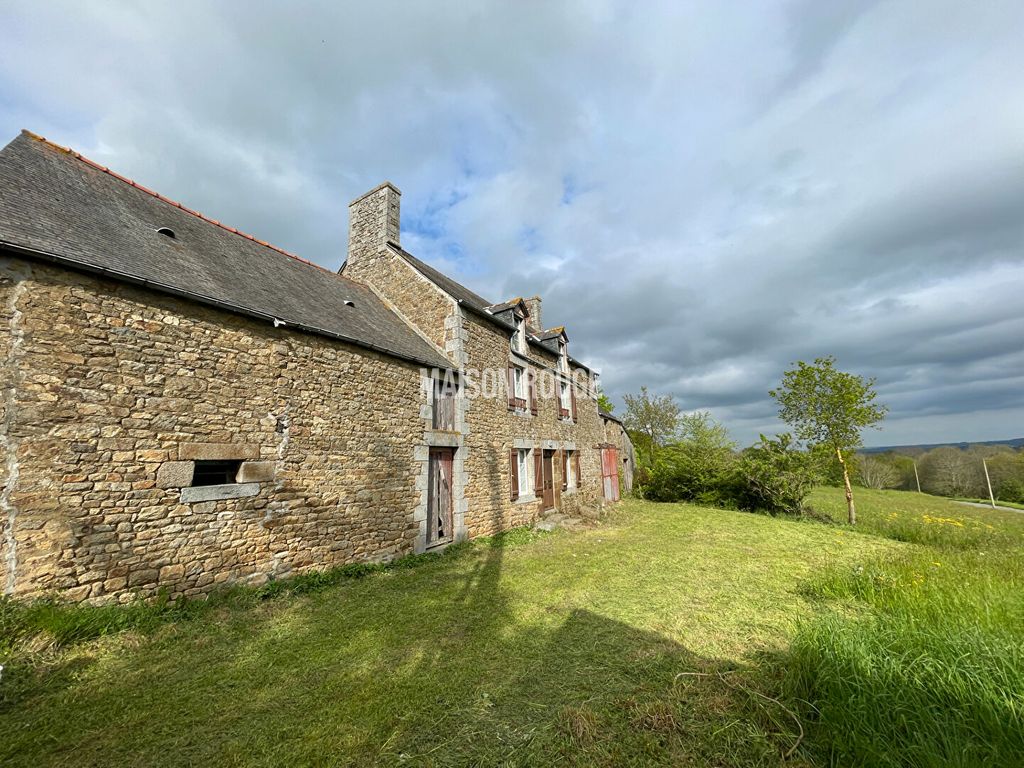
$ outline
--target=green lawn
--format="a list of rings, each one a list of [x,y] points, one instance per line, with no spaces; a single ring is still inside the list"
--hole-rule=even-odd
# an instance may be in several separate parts
[[[52,633],[26,633],[24,618],[10,605],[0,617],[8,635],[0,693],[0,765],[289,765],[779,765],[803,726],[807,733],[788,765],[826,765],[849,748],[805,702],[827,710],[832,692],[806,665],[821,648],[822,622],[835,621],[841,630],[884,610],[862,598],[848,578],[892,563],[901,567],[925,551],[921,537],[971,532],[1001,548],[1020,546],[1024,519],[896,492],[862,493],[860,529],[689,506],[624,501],[612,520],[593,530],[537,536],[523,532],[360,578],[347,578],[306,595],[284,594],[264,599],[244,589],[141,631],[124,631],[54,649]],[[824,488],[811,499],[821,513],[841,509],[841,492]],[[1011,677],[1005,706],[1020,707]],[[907,518],[902,529],[890,519],[890,509]],[[925,521],[924,517],[960,520],[961,526]]]

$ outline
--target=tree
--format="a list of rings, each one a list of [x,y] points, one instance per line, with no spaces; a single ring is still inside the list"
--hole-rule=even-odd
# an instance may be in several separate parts
[[[597,402],[599,411],[611,414],[614,412],[615,405],[599,387],[597,395]]]
[[[849,473],[843,453],[850,452],[861,445],[861,430],[882,420],[888,410],[886,406],[875,404],[876,393],[874,389],[875,380],[840,371],[835,368],[835,356],[818,357],[812,365],[799,360],[795,367],[784,373],[780,388],[769,393],[780,405],[779,417],[794,429],[798,438],[811,444],[826,444],[833,451],[842,469],[850,524],[856,524],[856,513]]]
[[[670,395],[654,396],[649,394],[647,387],[642,387],[638,395],[624,395],[626,411],[622,419],[627,429],[632,433],[642,436],[641,443],[647,443],[646,447],[652,454],[666,443],[668,439],[677,433],[680,411],[679,407]]]
[[[864,455],[860,457],[858,470],[861,482],[866,488],[881,490],[898,486],[901,482],[901,473],[895,465],[881,458],[869,455]]]
[[[981,488],[984,481],[980,458],[974,461],[967,452],[956,446],[940,446],[925,453],[920,460],[921,481],[926,491],[940,495],[959,497],[979,497],[982,493]]]

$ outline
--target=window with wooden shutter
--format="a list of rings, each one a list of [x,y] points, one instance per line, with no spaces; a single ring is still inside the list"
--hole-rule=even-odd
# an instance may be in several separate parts
[[[564,419],[570,417],[570,404],[569,385],[564,382],[560,382],[559,401],[559,417]]]
[[[569,387],[571,407],[571,417],[574,422],[578,420],[577,415],[577,406],[575,392],[575,388],[571,383]]]
[[[534,370],[531,367],[528,371],[528,383],[530,410],[532,415],[538,415],[538,404],[536,388],[536,375]]]
[[[512,501],[516,501],[519,496],[518,456],[518,451],[514,448],[510,450],[509,458],[510,466],[510,484],[511,488],[510,495]]]
[[[564,450],[560,452],[561,456],[561,472],[562,490],[564,491],[568,489],[568,452]]]
[[[573,454],[575,487],[580,489],[581,485],[580,458],[579,451],[574,451]]]
[[[543,471],[543,452],[539,447],[534,449],[534,485],[535,493],[539,498],[542,494],[542,490],[544,486]]]
[[[507,385],[508,407],[509,410],[515,410],[515,367],[510,363],[507,369]]]

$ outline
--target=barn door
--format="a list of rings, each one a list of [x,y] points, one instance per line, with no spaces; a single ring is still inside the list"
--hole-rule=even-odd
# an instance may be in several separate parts
[[[428,480],[428,492],[427,547],[452,540],[452,485],[454,448],[431,448],[429,455]]]
[[[616,501],[620,499],[619,490],[619,484],[617,450],[615,447],[603,447],[601,450],[601,456],[602,474],[604,498],[610,501]]]

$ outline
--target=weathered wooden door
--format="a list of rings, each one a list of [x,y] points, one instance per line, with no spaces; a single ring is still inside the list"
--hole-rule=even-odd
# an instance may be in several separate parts
[[[453,536],[452,505],[452,485],[454,448],[431,448],[429,453],[428,472],[428,492],[427,547],[451,541]]]
[[[555,505],[553,474],[553,451],[547,450],[543,450],[542,472],[543,476],[541,486],[542,494],[543,510],[553,509]]]
[[[601,448],[603,490],[604,498],[610,501],[616,501],[620,499],[619,488],[617,449],[613,446]]]

